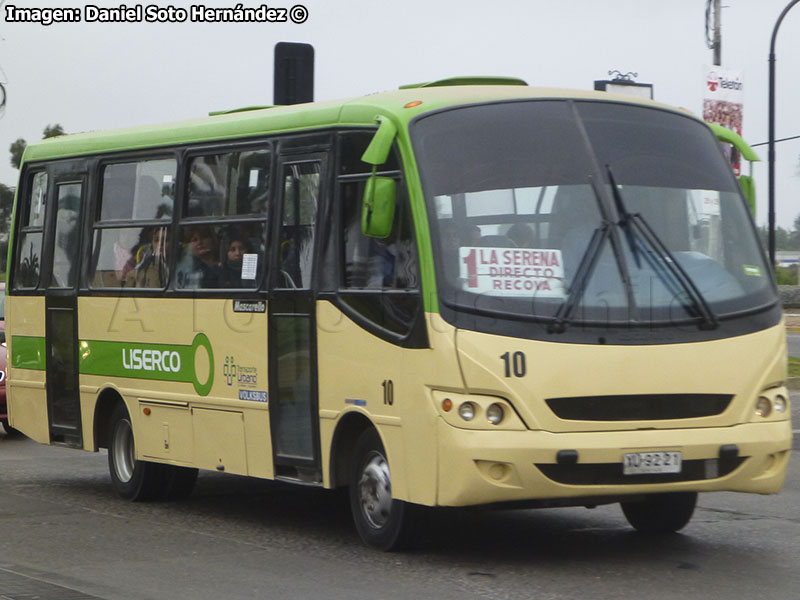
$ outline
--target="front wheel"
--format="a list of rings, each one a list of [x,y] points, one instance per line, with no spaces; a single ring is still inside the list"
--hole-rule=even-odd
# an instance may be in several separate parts
[[[688,524],[694,512],[698,496],[697,492],[681,492],[677,493],[656,494],[647,496],[642,500],[626,502],[621,502],[621,508],[630,525],[642,533],[656,534],[671,533],[678,531]]]
[[[392,497],[391,476],[386,454],[377,431],[372,428],[362,433],[355,446],[350,481],[350,502],[355,526],[362,540],[370,546],[385,551],[397,551],[408,547],[414,537],[418,507]]]
[[[162,496],[170,482],[169,471],[166,465],[136,460],[133,430],[129,414],[124,404],[120,403],[116,406],[111,419],[111,431],[108,452],[109,470],[113,486],[122,498],[135,501],[146,501],[156,499]]]

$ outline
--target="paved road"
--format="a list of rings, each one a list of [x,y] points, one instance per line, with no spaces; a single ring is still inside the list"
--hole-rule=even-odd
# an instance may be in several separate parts
[[[778,600],[800,597],[800,461],[794,459],[784,493],[768,497],[724,493],[703,495],[694,519],[682,534],[653,540],[629,530],[617,506],[529,511],[438,511],[418,552],[411,554],[383,554],[364,548],[354,535],[344,499],[331,493],[212,473],[202,473],[193,497],[182,503],[127,503],[115,497],[110,487],[104,455],[38,445],[23,438],[6,438],[0,432],[0,598],[76,600],[92,597],[113,600],[293,599],[460,599],[638,599],[708,598]]]

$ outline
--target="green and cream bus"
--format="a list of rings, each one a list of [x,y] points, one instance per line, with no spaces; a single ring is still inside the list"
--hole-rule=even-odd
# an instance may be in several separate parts
[[[710,128],[689,114],[654,102],[607,94],[527,87],[520,79],[450,79],[345,101],[240,109],[181,123],[65,136],[27,147],[16,202],[6,310],[9,359],[8,391],[10,424],[38,442],[107,451],[115,491],[129,500],[176,499],[191,493],[199,468],[327,488],[348,487],[356,529],[367,544],[384,549],[402,548],[420,525],[423,506],[584,506],[620,502],[630,524],[643,531],[677,531],[690,520],[699,491],[779,492],[792,444],[781,306],[744,197]]]

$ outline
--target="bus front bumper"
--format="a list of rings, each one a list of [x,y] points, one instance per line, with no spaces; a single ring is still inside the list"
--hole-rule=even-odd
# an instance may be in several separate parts
[[[561,433],[538,431],[491,431],[458,429],[440,420],[438,434],[438,485],[437,504],[443,506],[461,506],[537,500],[563,500],[598,497],[612,498],[640,494],[683,491],[736,491],[766,494],[777,493],[783,485],[792,444],[791,421],[743,424],[730,427],[635,431]],[[623,475],[623,455],[628,452],[680,451],[682,456],[681,473],[671,474]]]

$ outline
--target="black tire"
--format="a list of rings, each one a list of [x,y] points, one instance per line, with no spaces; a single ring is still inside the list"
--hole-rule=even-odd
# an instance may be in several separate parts
[[[19,431],[10,426],[8,419],[2,419],[1,422],[8,437],[19,435]]]
[[[621,508],[629,524],[640,532],[650,534],[661,534],[677,532],[689,523],[691,519],[696,506],[698,496],[697,492],[681,492],[677,493],[656,494],[647,496],[642,500],[627,502],[621,502]]]
[[[112,483],[118,494],[125,499],[135,501],[146,501],[158,499],[164,496],[171,479],[168,465],[136,460],[133,430],[128,412],[124,404],[120,403],[115,408],[111,416],[108,455],[109,469]]]
[[[413,543],[417,529],[420,507],[392,498],[391,479],[386,454],[377,431],[373,429],[368,429],[362,433],[355,445],[349,486],[351,511],[356,529],[362,540],[371,547],[385,551],[398,551],[406,549]]]

